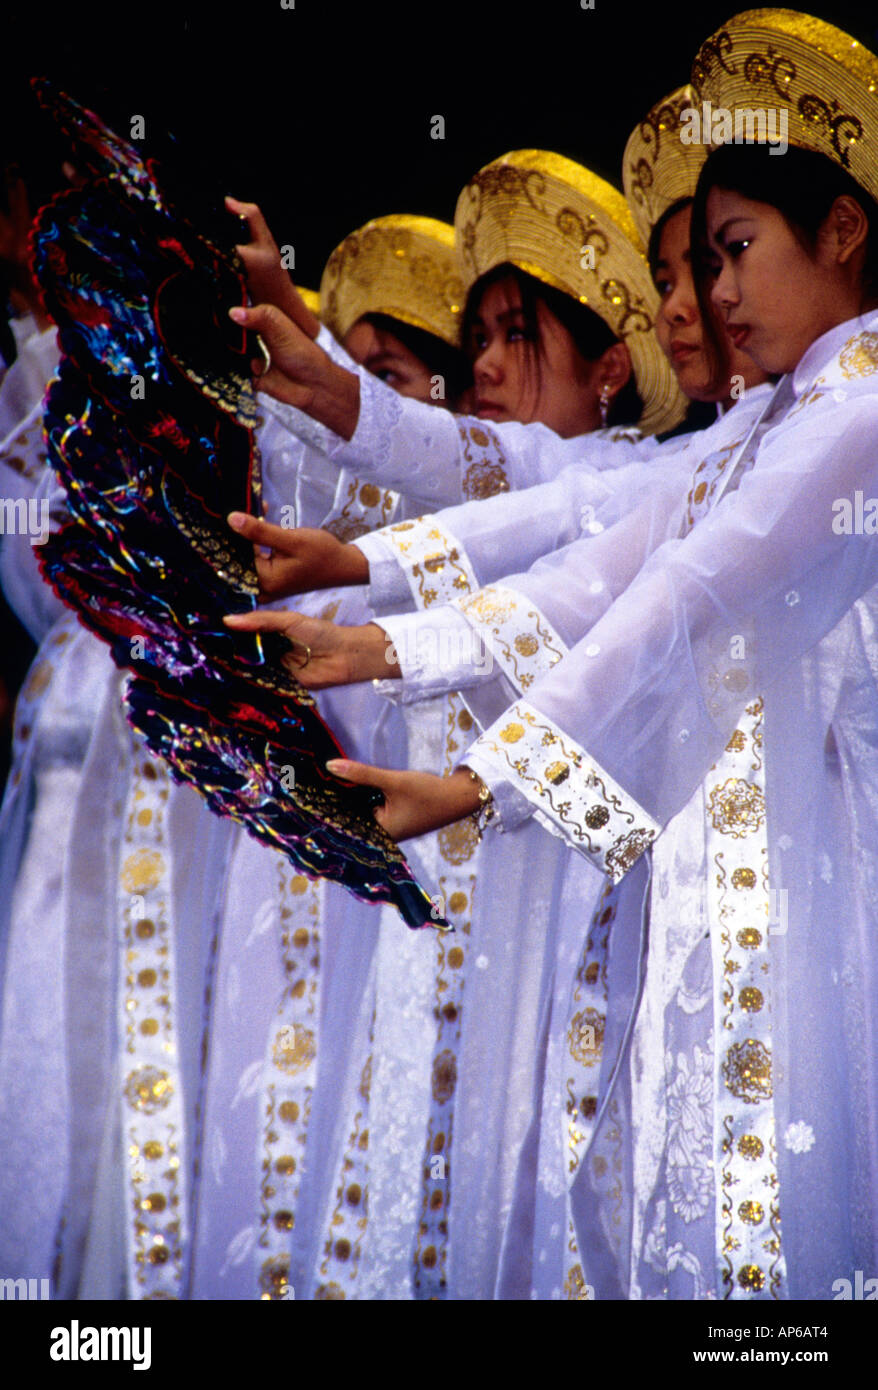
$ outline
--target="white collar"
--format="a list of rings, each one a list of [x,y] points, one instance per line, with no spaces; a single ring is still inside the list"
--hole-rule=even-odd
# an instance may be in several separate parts
[[[813,384],[816,377],[838,354],[848,341],[860,334],[867,333],[878,333],[878,311],[872,310],[866,314],[854,317],[836,326],[814,341],[805,352],[791,375],[794,396],[798,398]]]

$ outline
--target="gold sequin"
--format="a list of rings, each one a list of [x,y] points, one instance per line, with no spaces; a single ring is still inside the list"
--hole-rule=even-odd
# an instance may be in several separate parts
[[[126,1079],[125,1086],[126,1099],[133,1108],[145,1114],[152,1114],[166,1106],[169,1102],[173,1093],[173,1086],[167,1072],[151,1066],[147,1066],[131,1072]],[[149,1146],[146,1144],[144,1151],[148,1153]]]
[[[288,1210],[280,1210],[275,1212],[273,1220],[275,1228],[280,1231],[288,1231],[293,1229],[294,1223],[294,1217],[292,1212]]]
[[[751,889],[756,885],[757,879],[756,873],[752,869],[745,867],[741,867],[734,870],[731,878],[732,886],[737,889]]]
[[[758,988],[749,986],[742,989],[739,994],[739,1003],[741,1008],[748,1012],[758,1012],[763,1008],[764,998],[762,993]]]
[[[463,891],[456,891],[450,896],[448,904],[449,911],[455,914],[461,913],[466,909],[468,901],[467,896]]]
[[[610,817],[610,813],[606,807],[599,805],[587,809],[584,818],[588,828],[594,830],[598,830],[608,823]]]
[[[28,700],[33,699],[44,691],[51,680],[53,669],[50,661],[41,661],[33,667],[24,691],[24,698]]]
[[[143,1210],[152,1211],[156,1212],[165,1210],[166,1204],[166,1199],[163,1193],[157,1192],[153,1192],[143,1199],[141,1206]]]
[[[421,1262],[425,1268],[431,1269],[435,1267],[437,1260],[437,1253],[435,1247],[431,1245],[424,1250],[421,1257]]]
[[[738,1283],[742,1289],[758,1292],[762,1290],[765,1280],[764,1274],[758,1266],[750,1264],[742,1267],[738,1272]]]
[[[283,1176],[291,1176],[296,1170],[296,1160],[292,1155],[286,1154],[277,1158],[274,1165],[276,1172]]]
[[[309,940],[309,931],[305,928],[298,928],[293,935],[293,943],[296,948],[301,948],[307,945]]]
[[[737,934],[736,939],[739,945],[745,949],[756,949],[762,944],[762,935],[757,928],[751,927],[741,929]]]
[[[299,895],[304,894],[307,890],[309,881],[307,877],[303,875],[294,875],[290,881],[290,891],[294,894]]]
[[[739,1206],[738,1211],[740,1219],[747,1224],[753,1225],[757,1225],[762,1222],[764,1215],[764,1210],[762,1206],[758,1201],[752,1200],[742,1202]]]
[[[347,1298],[344,1291],[336,1282],[332,1282],[318,1286],[315,1291],[315,1301],[343,1301]]]
[[[299,1107],[297,1103],[293,1101],[283,1101],[278,1108],[278,1113],[281,1119],[288,1123],[293,1123],[298,1119],[299,1113]]]
[[[569,1051],[576,1061],[587,1067],[594,1066],[600,1059],[603,1043],[606,1018],[591,1006],[576,1013],[570,1022],[567,1037]]]
[[[762,1042],[754,1039],[747,1039],[740,1043],[733,1044],[728,1050],[722,1068],[726,1086],[733,1095],[747,1103],[754,1103],[772,1097],[771,1066],[771,1054]]]
[[[147,940],[153,937],[156,929],[153,921],[147,918],[143,918],[138,921],[135,926],[135,933],[137,937],[143,940]]]
[[[556,761],[547,766],[545,770],[545,776],[547,780],[555,785],[559,785],[565,781],[570,775],[570,767],[566,762]]]
[[[432,1075],[432,1091],[434,1099],[439,1103],[443,1103],[449,1100],[454,1092],[457,1078],[456,1059],[452,1051],[447,1049],[437,1055],[434,1061]]]
[[[359,1205],[362,1196],[361,1187],[357,1184],[351,1184],[346,1191],[346,1200],[349,1206],[355,1207]]]
[[[316,1055],[316,1043],[313,1032],[300,1024],[286,1025],[279,1030],[275,1038],[272,1052],[274,1064],[282,1071],[288,1074],[295,1074],[310,1065]]]
[[[360,499],[364,506],[369,507],[377,506],[381,499],[380,489],[375,485],[370,483],[366,483],[361,486],[359,495]]]
[[[522,635],[514,638],[514,646],[521,656],[529,657],[535,655],[539,648],[539,643],[537,639],[531,635]]]
[[[157,885],[165,871],[165,862],[163,856],[156,850],[141,849],[126,857],[121,871],[121,882],[126,891],[133,894],[138,894],[151,890]]]
[[[143,1147],[143,1151],[144,1155],[147,1159],[154,1160],[160,1159],[164,1154],[164,1146],[158,1141],[151,1140],[146,1142]]]
[[[519,741],[524,735],[524,729],[522,725],[517,723],[509,723],[500,733],[500,737],[504,742],[511,743]]]
[[[276,1255],[265,1261],[261,1267],[259,1277],[259,1283],[263,1298],[270,1299],[285,1299],[289,1291],[289,1257],[285,1255]]]
[[[159,1030],[159,1025],[158,1020],[151,1018],[147,1018],[142,1021],[140,1025],[140,1031],[143,1036],[154,1036]]]
[[[157,972],[150,968],[142,970],[138,973],[137,980],[139,985],[144,988],[151,988],[156,984],[157,978]]]

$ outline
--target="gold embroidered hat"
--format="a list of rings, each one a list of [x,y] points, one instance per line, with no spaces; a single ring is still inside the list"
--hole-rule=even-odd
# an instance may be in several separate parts
[[[375,219],[345,238],[329,257],[321,280],[320,297],[323,321],[340,341],[359,318],[368,313],[381,313],[428,332],[454,346],[458,346],[464,292],[454,252],[454,229],[448,224],[425,216],[391,215]]]
[[[666,210],[681,198],[693,197],[699,174],[707,156],[707,148],[701,144],[688,144],[680,140],[681,114],[694,106],[697,99],[691,87],[687,85],[676,90],[653,106],[629,137],[623,156],[623,185],[628,206],[644,246],[648,246],[652,230]]]
[[[687,404],[652,329],[659,302],[626,201],[617,189],[582,166],[562,156],[539,150],[516,150],[482,168],[461,191],[455,215],[458,254],[467,293],[479,277],[507,262],[575,299],[595,312],[629,348],[636,382],[644,407],[639,424],[644,433],[658,433],[670,428],[682,418]]]
[[[784,120],[787,127],[785,137],[790,144],[821,153],[842,166],[878,202],[878,58],[849,35],[820,19],[785,9],[760,9],[739,13],[702,44],[693,64],[691,81],[699,104],[710,103],[713,111],[751,112],[746,121],[737,116],[744,138],[764,137],[757,118],[763,112],[771,140]]]

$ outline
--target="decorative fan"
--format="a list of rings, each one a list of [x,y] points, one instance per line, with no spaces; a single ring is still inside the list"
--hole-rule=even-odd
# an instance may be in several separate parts
[[[43,573],[89,629],[108,643],[116,664],[132,672],[126,695],[127,716],[152,751],[166,759],[176,779],[196,787],[216,813],[237,819],[255,836],[283,851],[303,873],[337,880],[361,899],[394,902],[409,926],[446,925],[414,878],[397,845],[374,820],[375,789],[348,786],[327,774],[324,763],[342,752],[307,691],[282,666],[283,638],[229,632],[221,615],[254,608],[258,588],[251,546],[227,527],[229,510],[260,511],[261,491],[254,432],[259,419],[249,373],[253,344],[226,316],[231,303],[246,303],[245,281],[237,255],[199,228],[199,217],[165,191],[156,167],[72,99],[41,80],[33,83],[39,98],[77,148],[77,163],[93,176],[83,187],[60,194],[38,214],[33,235],[33,262],[47,311],[58,326],[62,361],[47,395],[44,420],[52,463],[67,494],[68,515],[40,549]]]

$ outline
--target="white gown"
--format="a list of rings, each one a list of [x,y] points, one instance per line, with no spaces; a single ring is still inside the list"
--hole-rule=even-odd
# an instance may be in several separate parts
[[[838,1280],[875,1267],[878,1195],[873,1034],[878,996],[874,895],[875,593],[878,571],[873,535],[878,421],[878,315],[842,325],[813,344],[770,404],[723,496],[719,461],[697,474],[664,543],[562,661],[505,712],[464,756],[492,786],[507,827],[533,814],[617,882],[601,912],[610,928],[604,980],[585,976],[568,1033],[579,1072],[567,1058],[560,1074],[584,1075],[582,1028],[601,1000],[584,986],[606,990],[599,1085],[578,1115],[570,1199],[580,1277],[597,1297],[832,1298]],[[541,1251],[558,1238],[558,1206],[545,1201],[558,1187],[530,1145],[507,1238],[506,1288],[528,1289]],[[543,1126],[570,1125],[558,1094],[543,1105]]]

